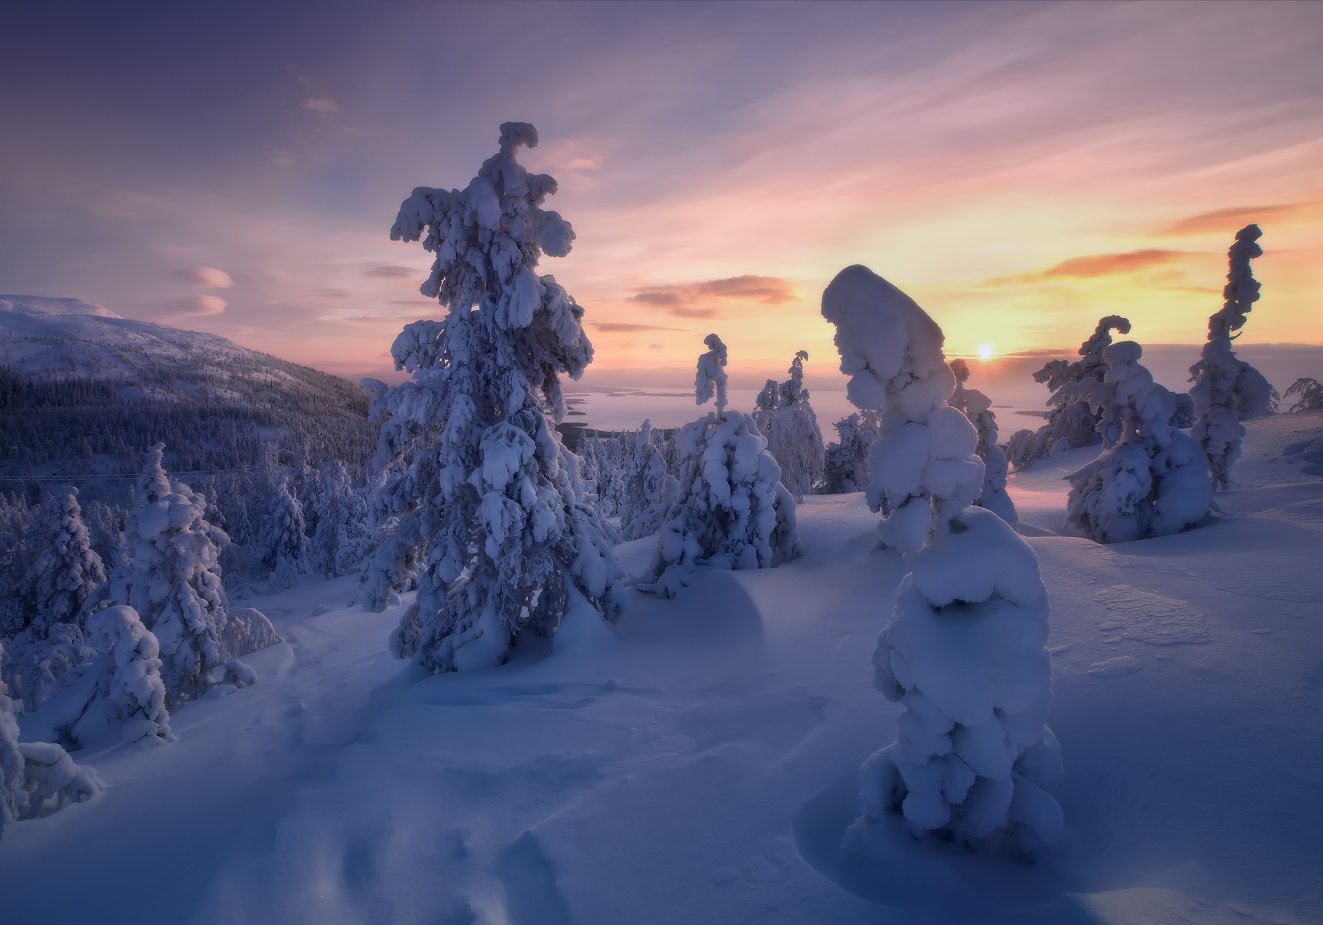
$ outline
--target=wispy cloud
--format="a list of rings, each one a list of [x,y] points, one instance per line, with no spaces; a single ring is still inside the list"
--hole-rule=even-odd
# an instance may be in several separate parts
[[[1127,252],[1091,255],[1067,259],[1043,271],[1043,277],[1081,277],[1086,278],[1141,271],[1184,262],[1191,257],[1203,256],[1194,252],[1160,249],[1141,249]]]
[[[610,333],[631,333],[649,331],[682,331],[683,329],[671,327],[634,323],[612,322],[590,322],[590,326],[597,330]]]
[[[1229,238],[1240,228],[1251,223],[1263,223],[1277,221],[1303,221],[1323,216],[1323,201],[1306,201],[1273,205],[1232,207],[1198,214],[1181,219],[1154,232],[1158,236],[1179,236],[1221,231]]]
[[[216,316],[224,313],[228,305],[226,300],[210,294],[199,294],[177,298],[162,305],[158,314],[163,320],[173,321]]]
[[[328,96],[322,95],[315,95],[307,98],[303,101],[302,105],[304,109],[315,112],[325,114],[338,112],[340,108],[339,104],[333,99]]]
[[[181,269],[173,274],[175,278],[200,285],[216,288],[228,288],[234,285],[233,279],[226,271],[211,267],[201,266]]]
[[[391,279],[413,278],[419,276],[421,272],[414,268],[400,265],[381,263],[374,263],[368,265],[364,271],[364,275],[372,278]]]
[[[789,282],[778,277],[746,275],[691,283],[643,287],[628,297],[628,301],[652,305],[678,317],[705,318],[715,316],[716,308],[697,304],[706,301],[725,299],[756,302],[771,305],[780,305],[795,298],[794,290]]]

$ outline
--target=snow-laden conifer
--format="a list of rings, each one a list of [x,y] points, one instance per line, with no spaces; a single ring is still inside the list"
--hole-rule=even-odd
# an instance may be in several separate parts
[[[23,816],[27,807],[26,791],[23,787],[23,759],[19,747],[19,731],[13,708],[4,680],[0,677],[0,838],[4,837],[6,830]],[[5,660],[5,642],[0,638],[0,663]]]
[[[656,533],[665,521],[676,496],[678,482],[668,471],[660,444],[660,440],[650,421],[645,419],[635,439],[629,469],[626,475],[625,494],[620,516],[620,533],[624,540],[638,539]]]
[[[36,639],[46,639],[55,624],[66,623],[82,626],[86,618],[85,605],[106,580],[101,558],[92,548],[88,532],[83,522],[75,488],[69,487],[53,495],[38,521],[43,529],[29,540],[35,547],[36,556],[17,589],[26,615],[25,622]]]
[[[90,662],[96,655],[81,627],[74,623],[57,623],[48,627],[44,638],[37,635],[33,626],[28,628],[9,641],[6,658],[0,661],[0,675],[9,688],[11,697],[17,699],[21,707],[17,712],[30,713],[41,708],[48,702],[63,693],[79,676],[78,669]]]
[[[89,696],[78,716],[67,729],[68,738],[79,748],[90,749],[117,742],[133,743],[140,740],[173,741],[165,704],[166,692],[160,673],[159,647],[155,636],[143,626],[136,611],[126,605],[116,605],[97,612],[88,620],[88,632],[100,655],[87,669],[90,683]]]
[[[963,359],[954,359],[950,365],[956,380],[955,390],[948,404],[962,412],[975,428],[978,438],[975,452],[984,463],[985,471],[982,491],[974,503],[995,513],[1009,524],[1015,524],[1018,519],[1016,508],[1006,489],[1008,465],[1005,453],[997,443],[998,433],[995,413],[991,409],[991,400],[979,390],[964,388],[970,374],[969,366]]]
[[[832,494],[864,491],[869,479],[869,458],[880,431],[880,418],[877,411],[866,409],[838,420],[833,424],[839,439],[826,447],[823,481],[819,489],[821,493]]]
[[[1046,384],[1051,393],[1047,403],[1050,407],[1047,423],[1036,431],[1022,430],[1015,433],[1007,443],[1008,460],[1018,470],[1059,451],[1097,444],[1101,438],[1105,446],[1109,444],[1107,435],[1098,433],[1099,414],[1093,409],[1095,396],[1105,391],[1101,385],[1105,369],[1102,352],[1112,343],[1111,331],[1129,334],[1131,322],[1118,314],[1100,318],[1093,334],[1080,345],[1078,361],[1052,360],[1034,374],[1035,380]]]
[[[872,454],[872,489],[889,513],[881,528],[886,543],[904,552],[909,571],[898,588],[892,621],[881,632],[874,656],[874,684],[884,696],[905,706],[895,742],[866,760],[861,773],[864,813],[871,820],[898,809],[917,832],[939,833],[972,844],[1008,837],[1018,850],[1033,855],[1048,849],[1063,833],[1062,811],[1050,791],[1062,771],[1056,740],[1045,724],[1050,696],[1050,662],[1046,647],[1049,606],[1034,552],[1001,518],[970,505],[983,486],[983,465],[975,453],[978,436],[967,418],[947,403],[956,381],[942,354],[942,330],[905,294],[861,265],[840,272],[823,294],[822,313],[835,327],[842,372],[849,376],[848,398],[860,408],[882,411],[882,435]]]
[[[318,481],[320,489],[317,524],[309,543],[309,561],[312,568],[327,578],[348,574],[360,567],[365,549],[366,504],[354,487],[344,464],[338,460],[332,460],[322,467]]]
[[[1323,411],[1323,384],[1310,377],[1300,377],[1284,392],[1283,399],[1294,399],[1289,409],[1289,413],[1298,413]]]
[[[113,599],[130,605],[158,640],[168,707],[197,698],[212,686],[228,660],[245,653],[227,651],[223,637],[228,615],[219,562],[219,548],[229,541],[225,533],[204,520],[205,499],[182,482],[172,482],[162,467],[163,444],[152,447],[135,489],[136,507],[127,531],[132,553],[131,565],[114,589]]]
[[[822,435],[809,400],[809,390],[804,387],[803,363],[810,357],[806,351],[801,350],[796,353],[789,370],[789,378],[778,385],[771,379],[759,397],[759,408],[753,416],[767,440],[769,450],[780,466],[782,482],[799,503],[823,476],[825,451]],[[768,391],[773,385],[776,390],[769,395]]]
[[[678,496],[660,533],[650,566],[637,587],[669,598],[687,584],[694,567],[705,566],[730,569],[770,568],[800,555],[793,497],[780,481],[780,471],[752,417],[737,411],[727,411],[726,346],[715,333],[704,339],[709,350],[699,357],[695,385],[696,404],[701,405],[715,397],[718,410],[684,426],[677,435],[675,468],[679,483]]]
[[[1241,453],[1241,443],[1246,431],[1240,421],[1270,413],[1273,389],[1260,372],[1235,356],[1231,346],[1260,295],[1260,284],[1252,275],[1251,260],[1263,253],[1258,241],[1263,232],[1252,223],[1239,231],[1228,253],[1229,267],[1223,308],[1210,317],[1208,335],[1199,361],[1190,368],[1195,417],[1191,433],[1207,458],[1214,487],[1220,490],[1229,487],[1231,467]]]
[[[269,577],[269,587],[275,591],[292,587],[299,575],[307,571],[309,547],[303,505],[292,490],[287,477],[281,476],[276,480],[264,521],[264,534],[260,544],[263,551],[262,565]]]
[[[380,393],[375,401],[382,430],[376,465],[386,475],[376,507],[376,523],[395,518],[398,536],[416,538],[426,546],[418,572],[418,598],[392,639],[393,651],[438,671],[487,667],[504,661],[515,638],[524,633],[552,636],[568,608],[573,584],[605,618],[620,610],[618,568],[596,512],[584,502],[576,458],[564,447],[553,425],[566,413],[560,377],[578,378],[592,358],[592,347],[582,327],[583,310],[553,276],[535,273],[541,255],[565,256],[575,238],[569,222],[541,205],[557,188],[552,177],[528,173],[515,159],[519,147],[538,144],[533,126],[514,122],[501,125],[500,147],[464,190],[418,188],[402,203],[391,239],[420,241],[436,258],[421,291],[446,307],[445,319],[407,325],[391,349],[397,367],[412,372],[412,381]],[[409,556],[397,540],[395,564]]]
[[[1208,462],[1196,441],[1171,424],[1177,397],[1155,381],[1140,361],[1143,352],[1139,344],[1127,341],[1113,344],[1104,351],[1105,373],[1102,390],[1094,394],[1093,407],[1100,413],[1099,430],[1115,438],[1097,459],[1068,476],[1071,486],[1067,504],[1067,520],[1100,542],[1119,542],[1174,533],[1205,518],[1211,503]]]

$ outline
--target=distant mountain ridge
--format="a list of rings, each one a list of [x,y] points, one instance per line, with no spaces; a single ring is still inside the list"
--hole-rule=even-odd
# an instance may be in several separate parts
[[[99,472],[135,471],[146,448],[159,439],[167,443],[167,463],[181,468],[198,469],[249,465],[271,444],[283,459],[336,457],[359,469],[372,451],[373,429],[367,420],[368,394],[358,385],[325,372],[245,348],[221,336],[125,318],[106,307],[77,299],[0,294],[0,455],[0,474],[85,470],[90,463]]]

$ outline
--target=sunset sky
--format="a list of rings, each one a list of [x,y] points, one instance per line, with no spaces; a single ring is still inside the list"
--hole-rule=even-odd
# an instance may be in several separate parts
[[[521,159],[561,181],[551,205],[573,223],[578,239],[569,257],[542,261],[585,307],[601,370],[690,367],[709,329],[728,341],[733,368],[781,373],[798,347],[834,365],[830,327],[817,315],[821,289],[842,266],[863,262],[911,293],[945,328],[951,355],[1075,349],[1101,314],[1128,314],[1142,343],[1197,343],[1221,300],[1226,250],[1239,226],[1258,221],[1266,254],[1254,266],[1265,292],[1246,329],[1245,343],[1323,343],[1323,3],[958,4],[552,3],[527,4],[13,4],[0,27],[0,292],[80,297],[134,317],[219,333],[252,347],[349,375],[380,368],[401,324],[439,311],[416,291],[431,261],[422,248],[388,241],[396,208],[414,186],[463,187],[495,148],[500,121],[532,121],[543,141]]]

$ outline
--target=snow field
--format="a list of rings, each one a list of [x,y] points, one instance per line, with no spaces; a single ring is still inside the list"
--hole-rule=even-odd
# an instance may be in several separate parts
[[[386,639],[409,599],[379,615],[348,607],[355,581],[307,579],[283,593],[233,603],[266,611],[286,641],[247,658],[262,681],[239,691],[222,687],[170,716],[176,743],[155,747],[117,745],[73,757],[96,768],[109,790],[48,818],[16,824],[0,844],[0,887],[6,922],[585,923],[766,922],[1309,923],[1323,910],[1323,807],[1316,794],[1323,753],[1319,554],[1323,546],[1323,483],[1305,471],[1304,453],[1323,433],[1317,414],[1252,420],[1232,490],[1218,496],[1228,518],[1186,533],[1105,547],[1064,532],[1065,475],[1095,451],[1075,450],[1012,476],[1008,483],[1052,601],[1053,699],[1049,722],[1061,743],[1066,772],[1056,793],[1065,814],[1065,841],[1037,865],[912,839],[898,817],[859,825],[858,766],[891,737],[902,710],[872,689],[870,658],[905,569],[899,554],[876,549],[876,519],[859,494],[809,497],[797,514],[804,555],[773,570],[702,572],[672,601],[630,593],[615,628],[576,601],[553,644],[524,645],[504,668],[434,677],[390,657]],[[652,538],[619,545],[621,567],[635,575],[646,566]]]

